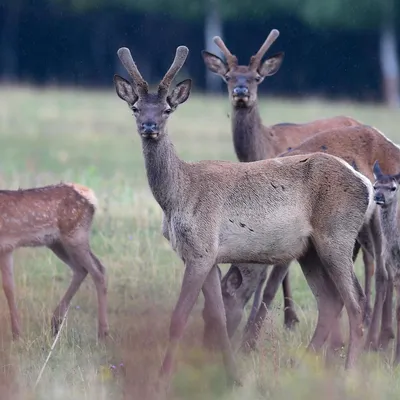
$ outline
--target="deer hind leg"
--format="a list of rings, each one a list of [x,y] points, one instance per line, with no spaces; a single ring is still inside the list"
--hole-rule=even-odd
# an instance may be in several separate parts
[[[13,339],[16,340],[19,338],[21,333],[19,313],[17,307],[15,297],[15,287],[13,271],[13,258],[12,251],[4,253],[0,253],[0,264],[2,279],[3,290],[6,297],[9,308],[11,323],[11,327]]]
[[[393,281],[393,272],[390,264],[386,263],[386,268],[388,275],[388,280],[385,299],[383,306],[382,317],[382,322],[380,335],[379,340],[379,349],[385,351],[388,347],[390,340],[395,338],[393,327],[393,288],[394,290]]]
[[[374,239],[374,247],[376,267],[375,274],[375,289],[376,293],[372,316],[365,345],[367,349],[378,350],[379,346],[378,339],[379,330],[382,319],[383,308],[387,290],[389,277],[387,269],[382,256],[382,235],[380,225],[379,217],[375,211],[370,222],[371,231]]]
[[[244,331],[247,332],[250,326],[254,324],[258,311],[262,301],[262,297],[263,289],[265,283],[267,279],[267,272],[268,268],[264,267],[262,274],[261,274],[259,282],[256,290],[254,294],[254,298],[251,310],[250,315],[246,324]]]
[[[53,335],[55,335],[58,333],[60,325],[65,314],[72,299],[78,290],[81,284],[86,277],[88,272],[82,266],[74,264],[63,247],[62,243],[58,242],[50,246],[49,247],[58,258],[71,268],[73,274],[71,282],[59,304],[57,306],[53,313],[51,324]]]
[[[355,363],[362,346],[363,330],[363,312],[365,305],[365,295],[360,285],[354,272],[351,256],[353,249],[342,235],[333,238],[326,236],[319,235],[315,240],[316,249],[327,274],[336,286],[337,292],[336,296],[342,299],[339,301],[344,303],[349,318],[350,334],[350,338],[345,367],[352,368]]]
[[[241,347],[245,352],[249,350],[255,350],[257,342],[262,326],[267,314],[267,311],[271,304],[282,282],[288,271],[290,264],[289,264],[276,265],[272,270],[267,282],[267,284],[264,290],[262,303],[258,310],[254,323],[250,326],[248,328],[244,336]]]
[[[98,305],[98,336],[102,341],[108,334],[109,325],[108,327],[107,308],[107,288],[105,272],[105,268],[97,258],[93,254],[90,249],[90,245],[87,241],[73,242],[64,238],[63,243],[64,249],[72,263],[73,264],[87,271],[91,276],[94,282],[96,288]]]
[[[340,334],[339,319],[343,306],[343,302],[339,293],[334,283],[326,271],[314,247],[311,245],[309,249],[305,255],[299,259],[302,270],[310,288],[317,302],[318,314],[317,324],[311,340],[308,346],[308,350],[316,352],[320,351],[327,339],[330,333],[335,337],[335,341],[339,344],[333,344],[333,340],[331,336],[332,346],[341,346],[342,340],[337,338]]]
[[[284,323],[285,327],[292,330],[299,321],[294,306],[293,299],[289,277],[289,273],[288,271],[283,280],[282,284],[284,299]]]

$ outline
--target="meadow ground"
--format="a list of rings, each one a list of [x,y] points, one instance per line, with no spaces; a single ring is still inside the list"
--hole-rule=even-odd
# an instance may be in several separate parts
[[[147,186],[139,138],[129,110],[111,89],[105,92],[65,90],[61,91],[3,87],[0,93],[0,187],[9,189],[24,188],[65,181],[73,181],[93,187],[101,203],[93,226],[92,247],[108,269],[110,339],[106,346],[96,342],[96,299],[94,286],[89,278],[73,300],[63,332],[36,390],[33,386],[52,343],[48,322],[53,310],[69,283],[71,272],[46,249],[22,249],[15,253],[15,271],[18,305],[22,316],[23,338],[17,343],[11,343],[8,312],[4,295],[0,294],[0,399],[7,399],[7,390],[16,390],[20,399],[142,399],[156,377],[166,343],[170,316],[178,294],[183,271],[182,264],[160,233],[161,213]],[[245,386],[231,391],[226,388],[224,372],[219,355],[206,355],[199,346],[203,327],[201,318],[202,298],[191,316],[173,382],[173,399],[330,399],[392,399],[400,396],[400,372],[390,367],[391,353],[363,355],[356,370],[350,374],[343,371],[343,358],[330,370],[325,369],[320,359],[308,357],[294,367],[292,362],[301,358],[314,328],[316,317],[314,301],[298,266],[292,265],[291,276],[297,312],[301,320],[295,333],[283,330],[282,295],[279,291],[262,336],[259,351],[249,356],[238,354],[237,358]],[[170,133],[181,157],[186,160],[215,159],[235,159],[230,131],[228,98],[205,98],[194,96],[171,117]],[[342,114],[349,115],[379,128],[394,140],[400,142],[400,114],[372,105],[356,105],[349,103],[327,103],[315,100],[294,102],[285,100],[266,99],[260,104],[265,123],[305,121]],[[357,273],[363,281],[363,271],[358,260]]]

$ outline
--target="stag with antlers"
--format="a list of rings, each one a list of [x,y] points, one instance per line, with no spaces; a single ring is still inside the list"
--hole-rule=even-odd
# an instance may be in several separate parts
[[[190,314],[201,290],[211,308],[210,312],[229,378],[233,381],[239,380],[227,330],[217,263],[246,263],[263,264],[279,264],[298,259],[318,304],[319,317],[314,335],[309,345],[310,350],[319,350],[327,338],[331,324],[345,305],[350,323],[350,342],[346,362],[347,367],[354,366],[363,336],[362,323],[362,309],[365,297],[353,270],[352,256],[354,243],[374,209],[373,190],[371,182],[341,159],[323,153],[246,163],[216,161],[186,162],[179,158],[167,132],[167,121],[172,112],[190,96],[191,80],[182,81],[169,93],[169,87],[187,57],[188,49],[181,45],[177,50],[174,61],[155,92],[150,92],[127,48],[119,49],[118,56],[132,78],[131,82],[115,74],[114,81],[118,96],[125,101],[133,112],[141,142],[149,186],[164,215],[163,230],[173,249],[186,265],[180,295],[172,315],[168,347],[161,370],[161,378],[168,378],[172,372],[174,358]]]

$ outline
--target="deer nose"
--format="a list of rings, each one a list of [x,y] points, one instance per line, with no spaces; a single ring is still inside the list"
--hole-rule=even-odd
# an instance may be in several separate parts
[[[145,122],[141,124],[142,132],[145,133],[151,134],[152,133],[156,133],[157,131],[157,124],[153,122]]]
[[[374,197],[374,201],[379,205],[384,205],[385,203],[385,198],[383,194],[381,193],[376,193]]]
[[[249,91],[247,87],[245,86],[237,86],[233,89],[233,93],[235,96],[244,97],[249,95]]]

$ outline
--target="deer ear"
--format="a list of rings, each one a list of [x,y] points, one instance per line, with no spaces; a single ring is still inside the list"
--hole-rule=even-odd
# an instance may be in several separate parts
[[[376,180],[382,177],[383,175],[382,170],[381,172],[380,166],[378,161],[375,161],[374,165],[373,166],[373,173]]]
[[[204,50],[202,52],[202,56],[206,66],[211,72],[215,73],[224,77],[228,71],[228,67],[227,65],[222,59],[215,55]]]
[[[130,82],[118,75],[114,75],[114,82],[117,94],[121,99],[125,101],[129,104],[133,104],[138,100],[138,96],[135,92],[133,87]]]
[[[393,176],[393,177],[399,185],[400,183],[400,173]]]
[[[222,281],[222,284],[224,292],[231,296],[234,296],[236,291],[237,291],[242,284],[243,283],[243,279],[239,269],[235,266],[232,266],[228,272],[225,276]]]
[[[269,58],[265,61],[264,62],[259,69],[259,71],[260,75],[265,77],[274,75],[279,69],[283,61],[284,57],[284,52],[280,52]]]
[[[168,101],[171,106],[172,107],[176,107],[180,104],[184,103],[188,98],[190,94],[191,88],[191,79],[187,79],[183,81],[177,84],[177,85],[172,92],[168,97]]]

